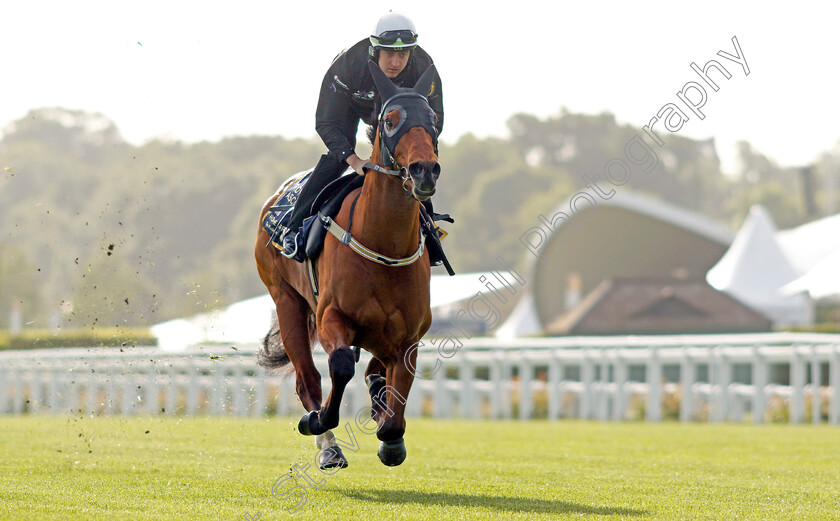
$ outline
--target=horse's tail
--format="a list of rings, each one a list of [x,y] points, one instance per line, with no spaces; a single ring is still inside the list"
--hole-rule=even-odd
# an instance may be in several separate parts
[[[257,361],[259,365],[267,369],[272,370],[278,369],[285,366],[290,363],[290,359],[287,354],[281,338],[277,319],[274,315],[270,329],[264,338],[262,344],[257,353]]]
[[[279,369],[286,366],[290,363],[290,359],[285,349],[280,334],[278,321],[275,314],[270,328],[257,352],[257,363],[264,368],[271,370]],[[314,314],[310,313],[308,317],[308,324],[309,334],[311,339],[317,339],[317,331]]]

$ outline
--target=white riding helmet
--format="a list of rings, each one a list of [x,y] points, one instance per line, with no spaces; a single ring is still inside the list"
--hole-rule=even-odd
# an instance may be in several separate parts
[[[407,17],[401,14],[390,11],[390,12],[379,19],[370,38],[371,43],[376,50],[384,49],[395,50],[412,50],[416,45],[418,35],[413,22]]]

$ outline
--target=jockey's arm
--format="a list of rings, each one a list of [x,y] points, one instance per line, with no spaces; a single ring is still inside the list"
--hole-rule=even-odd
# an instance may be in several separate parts
[[[363,176],[364,172],[363,167],[369,161],[364,159],[360,158],[354,153],[346,157],[346,161],[354,170],[354,171]]]
[[[342,81],[338,79],[339,74],[344,75],[343,68],[345,57],[343,53],[335,61],[324,76],[321,87],[315,117],[315,127],[316,131],[332,155],[340,161],[345,161],[358,172],[362,167],[356,168],[360,160],[355,153],[355,136],[359,118],[352,110],[349,93]]]
[[[350,135],[354,134],[358,124],[358,117],[352,112],[346,99],[343,95],[331,92],[322,93],[316,116],[316,130],[319,135],[332,154],[340,160],[344,161],[359,174],[363,174],[363,167],[367,160],[357,157],[354,148],[354,141],[350,140]]]
[[[442,84],[439,74],[435,79],[436,91],[428,99],[430,106],[436,114],[435,126],[438,131],[438,136],[442,131],[444,120],[444,114],[442,94]]]

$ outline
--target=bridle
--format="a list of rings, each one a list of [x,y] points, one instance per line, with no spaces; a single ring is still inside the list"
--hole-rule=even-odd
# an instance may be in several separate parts
[[[419,126],[423,128],[432,139],[435,155],[438,155],[438,148],[437,129],[434,125],[434,113],[430,107],[426,97],[416,91],[406,91],[396,93],[387,99],[383,104],[378,117],[378,128],[380,155],[382,161],[388,168],[370,163],[366,164],[364,168],[397,177],[402,179],[404,191],[411,196],[411,192],[406,185],[410,179],[408,168],[399,164],[392,151],[405,133],[412,128]],[[393,129],[389,130],[385,128],[386,115],[393,110],[398,110],[401,116],[398,125]],[[396,100],[403,100],[403,104],[395,104]],[[423,117],[424,113],[430,117]],[[390,108],[393,103],[394,107]]]
[[[397,165],[400,170],[387,169],[379,165],[367,162],[363,167],[364,171],[371,170],[391,176],[401,178],[403,190],[409,195],[411,195],[411,190],[406,185],[410,179],[410,176],[407,168]]]

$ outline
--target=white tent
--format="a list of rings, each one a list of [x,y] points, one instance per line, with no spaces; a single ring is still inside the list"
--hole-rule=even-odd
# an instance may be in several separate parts
[[[496,281],[493,272],[477,272],[473,273],[459,274],[453,276],[443,275],[432,275],[430,283],[430,307],[433,309],[450,304],[456,303],[471,298],[481,292],[487,293],[489,288],[485,287],[486,280]],[[510,276],[505,276],[505,282],[512,285]]]
[[[804,274],[835,252],[840,251],[840,214],[835,214],[800,226],[789,230],[784,230],[777,233],[777,241],[800,274]]]
[[[812,298],[823,298],[840,294],[840,213],[805,224],[793,229],[778,232],[777,237],[780,244],[802,276],[782,288],[782,294],[788,295],[806,290]]]
[[[800,292],[807,291],[811,297],[817,299],[840,295],[840,248],[826,257],[804,275],[786,285],[781,288],[781,294],[786,295],[791,295]]]
[[[225,309],[211,311],[183,319],[177,319],[157,324],[151,327],[152,334],[158,338],[158,346],[165,351],[180,351],[191,345],[202,343],[228,343],[235,345],[254,343],[259,341],[268,332],[271,322],[274,305],[271,297],[268,294],[236,303]]]
[[[779,292],[780,288],[798,278],[799,274],[790,261],[776,240],[776,231],[772,219],[763,207],[757,205],[752,207],[742,226],[728,250],[720,260],[707,274],[707,282],[717,289],[723,291],[772,320],[775,325],[806,324],[813,322],[813,306],[807,295],[802,294],[784,295]]]
[[[502,339],[510,339],[537,335],[543,332],[543,328],[539,320],[533,294],[529,291],[522,296],[510,315],[495,333],[496,337]]]

